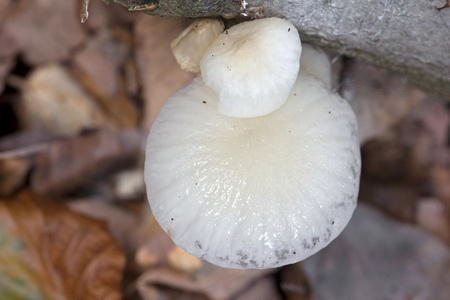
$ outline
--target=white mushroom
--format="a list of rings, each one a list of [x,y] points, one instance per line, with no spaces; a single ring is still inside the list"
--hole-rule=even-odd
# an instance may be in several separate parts
[[[224,30],[224,23],[219,19],[201,18],[193,21],[190,26],[185,29],[177,38],[172,41],[171,48],[175,58],[182,69],[191,72],[200,73],[200,61],[211,44]]]
[[[319,79],[301,71],[286,103],[281,108],[266,116],[254,118],[236,118],[223,115],[218,112],[219,100],[215,92],[205,85],[199,76],[171,97],[163,107],[152,128],[148,139],[145,172],[148,197],[153,213],[161,226],[171,237],[176,244],[192,254],[219,266],[233,268],[270,268],[298,262],[315,253],[331,242],[346,226],[356,206],[360,173],[360,155],[356,119],[349,105],[338,96],[331,93]]]
[[[302,52],[300,62],[302,72],[303,71],[310,74],[324,82],[327,88],[331,89],[332,82],[331,73],[331,64],[329,59],[326,53],[321,49],[313,45],[309,44],[302,44]]]
[[[218,94],[221,113],[231,116],[245,118],[266,115],[281,107],[286,101],[290,91],[297,77],[299,69],[299,60],[301,53],[301,46],[298,32],[294,26],[286,20],[275,18],[268,18],[241,23],[232,27],[221,34],[212,44],[206,52],[200,63],[201,72],[204,82]]]

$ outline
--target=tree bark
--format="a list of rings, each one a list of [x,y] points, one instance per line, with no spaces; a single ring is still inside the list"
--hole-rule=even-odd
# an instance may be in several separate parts
[[[439,9],[435,8],[444,6],[445,0],[418,1],[402,0],[364,1],[356,0],[251,0],[245,1],[233,0],[114,0],[133,11],[142,11],[148,14],[166,17],[222,17],[228,19],[238,17],[282,17],[292,22],[300,32],[302,40],[316,43],[353,57],[360,57],[372,63],[403,73],[413,82],[431,92],[450,100],[450,8]]]

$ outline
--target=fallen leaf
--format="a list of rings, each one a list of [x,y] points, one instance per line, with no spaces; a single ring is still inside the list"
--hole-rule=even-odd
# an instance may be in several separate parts
[[[78,79],[89,92],[93,95],[105,112],[117,127],[136,127],[139,117],[137,108],[127,93],[125,80],[129,78],[122,76],[125,62],[130,59],[131,45],[126,43],[119,39],[116,39],[111,31],[105,29],[89,40],[85,47],[80,50],[75,56],[73,62],[73,68]]]
[[[28,148],[38,145],[43,145],[48,143],[57,137],[42,128],[38,127],[33,127],[28,130],[21,131],[5,136],[0,139],[0,152],[8,152],[12,153],[12,151],[17,152],[16,155],[10,156],[12,158],[23,157],[25,152],[33,152]]]
[[[172,249],[176,247],[168,235],[162,229],[159,225],[151,212],[149,205],[146,203],[142,210],[141,224],[134,233],[136,240],[140,241],[138,248],[135,254],[135,261],[138,267],[141,271],[153,267],[168,267],[168,254]]]
[[[351,221],[348,226],[340,236],[326,248],[304,261],[302,265],[312,287],[317,300],[346,300],[353,299],[376,300],[384,299],[395,300],[408,300],[412,299],[439,300],[447,299],[450,292],[450,249],[437,239],[414,226],[402,224],[391,220],[382,214],[365,205],[359,204]]]
[[[0,197],[10,197],[19,189],[24,186],[28,178],[29,171],[33,166],[33,156],[38,153],[46,151],[48,148],[48,143],[56,137],[38,128],[34,128],[27,131],[23,131],[0,138]]]
[[[126,44],[118,43],[118,41],[114,41],[109,31],[103,31],[91,38],[87,43],[74,57],[74,65],[81,73],[79,77],[82,81],[84,76],[88,76],[87,81],[92,81],[91,85],[96,93],[100,94],[104,97],[113,97],[119,92],[119,67],[123,62],[129,50]]]
[[[415,107],[396,128],[397,134],[403,144],[407,145],[412,149],[412,153],[416,161],[423,166],[434,164],[446,165],[450,164],[450,151],[448,143],[450,124],[450,114],[445,102],[438,99],[428,99]]]
[[[90,198],[92,199],[71,199],[68,206],[71,210],[94,219],[104,222],[108,226],[108,230],[115,239],[118,242],[128,255],[133,255],[136,249],[137,240],[135,242],[133,233],[138,225],[138,217],[130,212],[102,199]]]
[[[108,300],[121,299],[120,284],[125,261],[123,253],[114,240],[107,232],[102,224],[98,222],[70,211],[46,199],[35,195],[27,191],[22,191],[14,199],[7,201],[0,198],[0,299],[19,299],[74,300],[78,299],[89,300]]]
[[[168,264],[168,259],[167,255],[169,251],[175,247],[175,246],[171,240],[165,232],[161,232],[161,233],[151,237],[144,244],[140,245],[135,254],[135,261],[140,269],[143,270],[147,269],[151,267],[166,265]]]
[[[278,282],[280,291],[283,295],[285,300],[312,300],[311,289],[307,279],[300,263],[295,263],[297,264],[288,265],[280,269],[280,270],[277,274]]]
[[[110,173],[109,168],[118,168],[126,162],[132,162],[138,160],[141,149],[141,145],[144,137],[138,130],[125,130],[115,133],[107,130],[91,132],[77,137],[56,140],[49,144],[47,151],[37,155],[35,159],[35,168],[31,175],[30,184],[32,190],[41,195],[60,195],[72,191],[83,184],[89,184],[96,175],[103,174],[103,177]]]
[[[144,106],[144,110],[141,124],[143,128],[148,130],[156,117],[160,108],[170,95],[183,86],[195,76],[190,73],[181,70],[175,59],[171,53],[170,43],[174,39],[189,25],[189,21],[182,19],[159,18],[145,15],[141,15],[135,25],[136,47],[136,57],[140,75],[140,80],[143,90]]]
[[[51,0],[45,1],[23,0],[19,0],[8,6],[8,12],[2,28],[5,33],[12,39],[12,43],[19,45],[25,61],[32,65],[37,65],[53,61],[59,61],[69,58],[76,46],[80,45],[85,38],[85,34],[82,29],[78,16],[79,5],[78,1],[67,1]]]
[[[30,168],[31,164],[30,160],[25,158],[12,158],[10,159],[0,159],[0,197],[8,197],[10,196],[25,184],[26,176]]]
[[[188,253],[181,248],[176,246],[171,249],[167,255],[168,262],[171,267],[177,270],[188,273],[193,272],[201,268],[203,261],[196,257]]]
[[[11,0],[4,0],[0,2],[0,20],[3,20],[5,19],[5,15],[6,15],[8,11],[7,9],[10,4],[11,4]],[[1,21],[0,22],[1,25]]]
[[[450,217],[449,211],[447,211],[444,203],[438,199],[429,197],[431,198],[422,198],[418,203],[416,210],[416,220],[417,224],[429,232],[432,233],[448,244],[450,246]]]
[[[381,182],[400,183],[413,180],[411,178],[412,170],[418,167],[414,165],[419,163],[414,159],[411,146],[402,142],[398,134],[393,133],[393,134],[381,136],[366,142],[361,149],[361,154],[363,162],[362,167],[362,176],[365,176],[373,180]]]
[[[271,276],[266,276],[259,279],[247,287],[240,293],[235,297],[233,297],[233,300],[246,300],[250,299],[265,300],[279,300],[283,299],[298,300],[302,300],[302,298],[282,298],[278,292],[276,284]]]
[[[421,90],[415,87],[411,86],[405,78],[391,71],[373,66],[358,60],[347,59],[344,63],[344,68],[340,85],[340,93],[344,99],[348,100],[357,117],[361,144],[370,139],[381,134],[388,129],[396,124],[413,108],[426,99],[426,94]]]
[[[8,15],[12,15],[17,6],[17,1],[8,0],[0,1],[0,57],[4,64],[5,59],[10,59],[16,55],[20,50],[20,46],[18,41],[16,37],[14,37],[12,33],[5,30],[5,24],[8,20]]]
[[[87,21],[82,25],[87,27],[93,31],[100,30],[108,26],[110,22],[110,18],[109,7],[102,1],[90,1],[88,7],[89,17]]]
[[[443,165],[437,165],[433,167],[431,174],[433,185],[435,192],[436,197],[440,199],[445,205],[448,211],[450,211],[450,168]]]
[[[205,262],[202,268],[193,273],[182,273],[166,268],[155,268],[147,271],[141,275],[137,282],[137,289],[144,299],[148,289],[152,289],[156,285],[161,285],[170,287],[179,290],[204,294],[211,299],[228,299],[236,295],[246,287],[258,279],[275,271],[275,269],[255,270],[247,270],[227,269],[221,268]]]
[[[391,182],[375,182],[363,177],[360,183],[360,188],[359,197],[360,201],[372,205],[398,220],[405,222],[414,223],[415,221],[416,207],[416,202],[421,196],[421,190],[420,186],[409,184],[394,184]]]
[[[14,67],[15,61],[13,57],[11,56],[12,57],[8,57],[1,59],[1,56],[0,59],[0,94],[2,94],[4,90],[5,84],[5,79],[8,74],[13,67]],[[0,45],[2,42],[2,40],[0,36]]]
[[[22,87],[22,110],[17,110],[17,114],[24,127],[40,126],[51,132],[59,135],[68,136],[77,134],[82,130],[103,127],[113,127],[99,105],[96,102],[74,79],[62,65],[54,64],[37,67],[28,77]]]

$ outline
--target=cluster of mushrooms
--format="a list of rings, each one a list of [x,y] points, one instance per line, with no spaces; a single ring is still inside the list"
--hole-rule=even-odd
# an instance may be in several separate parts
[[[285,19],[267,18],[242,23],[225,30],[221,21],[208,19],[197,20],[172,43],[173,51],[183,69],[200,73],[195,79],[176,92],[166,101],[152,127],[148,139],[146,154],[145,177],[149,202],[153,213],[159,223],[176,244],[188,252],[213,264],[228,268],[251,269],[273,268],[303,260],[328,245],[346,226],[356,206],[358,193],[361,163],[356,118],[348,103],[330,91],[331,81],[331,68],[327,55],[320,50],[308,45],[301,45],[297,29]]]

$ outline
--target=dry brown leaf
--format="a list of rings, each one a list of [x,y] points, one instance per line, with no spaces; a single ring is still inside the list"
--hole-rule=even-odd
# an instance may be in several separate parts
[[[26,150],[34,145],[41,144],[45,144],[55,139],[55,136],[46,131],[38,127],[34,127],[29,130],[20,131],[16,133],[5,136],[0,139],[0,151],[5,152],[18,151],[17,156],[10,156],[13,157],[24,157],[23,153],[28,151]]]
[[[182,273],[166,268],[159,268],[151,269],[141,275],[137,283],[137,289],[144,299],[147,293],[153,293],[148,291],[153,289],[154,285],[161,285],[171,287],[178,290],[200,293],[205,295],[211,299],[228,299],[235,295],[254,282],[258,279],[275,271],[275,269],[255,270],[245,270],[227,269],[221,268],[205,262],[202,268],[193,273]]]
[[[103,1],[91,1],[90,0],[88,8],[89,16],[88,20],[82,25],[87,27],[91,30],[100,30],[103,28],[107,27],[109,24],[109,14],[110,16],[109,9],[110,7],[106,5]]]
[[[421,195],[421,191],[420,186],[409,184],[397,184],[382,182],[374,182],[363,177],[360,184],[360,188],[359,199],[376,207],[398,220],[411,223],[415,223],[416,203]]]
[[[56,64],[50,64],[35,69],[29,76],[23,85],[22,90],[22,109],[17,109],[17,113],[20,120],[24,127],[40,126],[51,132],[59,135],[68,136],[78,134],[81,130],[86,129],[102,127],[113,127],[102,110],[93,98],[88,95],[63,66]]]
[[[142,142],[145,138],[138,130],[126,130],[115,133],[106,130],[94,132],[68,139],[62,139],[52,142],[46,152],[38,154],[35,160],[35,170],[32,172],[30,185],[33,191],[39,194],[52,195],[59,195],[71,191],[83,184],[89,184],[93,177],[101,172],[105,172],[107,167],[119,165],[125,161],[132,162],[139,158]]]
[[[443,165],[437,165],[433,167],[431,175],[436,197],[440,199],[445,205],[447,210],[450,211],[450,168]]]
[[[144,110],[141,123],[143,128],[148,130],[153,122],[162,105],[172,93],[183,86],[194,77],[192,74],[181,70],[171,52],[170,43],[174,39],[188,26],[189,21],[182,19],[166,19],[141,15],[135,25],[136,49],[137,64],[140,72],[140,79],[143,91],[144,103]]]
[[[8,15],[12,13],[16,9],[17,1],[8,0],[0,1],[0,56],[1,60],[5,61],[5,59],[14,57],[20,50],[20,46],[18,42],[14,36],[9,32],[5,28],[5,24],[8,20]]]
[[[418,203],[416,211],[416,220],[417,224],[423,228],[441,239],[449,245],[450,245],[450,211],[446,210],[445,204],[441,201],[435,198],[422,198]]]
[[[311,289],[308,282],[306,277],[303,271],[300,262],[295,264],[289,265],[282,268],[277,275],[279,283],[279,288],[283,295],[285,300],[309,300],[313,299],[311,293]]]
[[[389,128],[395,125],[400,120],[414,107],[425,99],[426,95],[423,91],[408,84],[407,80],[399,75],[388,70],[379,68],[360,61],[352,60],[346,60],[344,65],[343,78],[340,83],[340,93],[349,102],[356,114],[358,122],[359,134],[361,143],[381,134]]]
[[[338,238],[326,248],[301,263],[309,280],[317,300],[346,300],[353,299],[376,300],[382,299],[397,300],[422,299],[427,300],[447,300],[450,293],[450,249],[439,240],[415,227],[399,223],[364,205],[359,204],[351,221],[348,226]]]
[[[1,55],[0,57],[0,95],[3,92],[5,84],[5,79],[7,76],[9,72],[13,67],[15,62],[14,58],[11,56],[12,57],[1,58]],[[1,36],[0,35],[0,45],[2,42]]]
[[[73,63],[75,72],[79,80],[84,86],[97,100],[105,112],[115,124],[118,127],[136,127],[138,120],[138,112],[136,107],[127,93],[125,77],[121,75],[125,63],[131,51],[130,45],[118,39],[115,39],[111,31],[105,29],[96,36],[90,40],[84,48],[76,54]]]
[[[30,160],[25,158],[12,158],[10,159],[0,159],[0,197],[9,197],[20,188],[24,185],[26,178],[28,172],[31,165]]]
[[[450,164],[450,151],[448,143],[450,124],[450,114],[445,102],[438,99],[428,99],[415,107],[398,126],[397,131],[402,143],[407,145],[411,148],[414,159],[423,165],[439,164],[446,165]]]
[[[9,5],[10,5],[12,0],[3,0],[1,1],[0,2],[0,20],[2,20],[4,20],[6,15],[8,11],[7,9]],[[0,21],[0,27],[2,23],[2,22],[3,21]]]
[[[136,250],[135,248],[137,243],[134,239],[133,231],[135,231],[138,224],[138,217],[124,209],[122,209],[112,203],[99,199],[92,198],[90,199],[80,199],[72,200],[67,204],[71,210],[92,218],[98,220],[105,222],[108,226],[109,231],[125,251],[128,255],[133,255]]]
[[[8,197],[10,196],[25,184],[29,171],[33,166],[33,161],[32,159],[35,154],[46,151],[48,148],[48,143],[55,138],[54,137],[41,129],[33,128],[32,130],[20,132],[3,137],[0,140],[0,197]]]
[[[11,200],[0,200],[0,299],[93,300],[109,300],[122,299],[119,289],[125,261],[122,251],[101,223],[74,213],[46,199],[24,191]]]
[[[85,34],[82,29],[78,16],[78,11],[79,5],[78,1],[67,1],[51,0],[45,1],[23,0],[13,1],[13,5],[9,5],[7,17],[3,25],[3,30],[11,39],[13,44],[19,45],[25,61],[32,65],[36,65],[53,61],[59,61],[69,58],[73,49],[80,44],[85,39]]]
[[[150,237],[142,244],[140,245],[135,254],[135,261],[140,269],[144,270],[151,267],[160,266],[167,266],[168,262],[168,257],[167,255],[175,246],[171,239],[161,229],[161,232]]]
[[[111,34],[108,30],[104,30],[89,40],[85,46],[74,56],[74,64],[77,69],[81,73],[79,77],[82,81],[84,76],[88,77],[85,81],[92,81],[91,86],[96,92],[104,97],[113,97],[119,92],[119,79],[118,68],[123,62],[129,49],[128,49],[127,45],[113,40]]]
[[[203,261],[196,257],[188,253],[181,248],[176,246],[171,249],[167,255],[168,262],[171,267],[182,272],[186,272],[188,273],[196,271],[202,267]]]
[[[301,298],[282,298],[278,292],[276,284],[271,276],[267,276],[257,280],[256,282],[247,287],[241,293],[232,299],[234,300],[247,300],[251,299],[260,300],[279,300],[283,299],[292,300],[304,300]]]
[[[140,241],[138,248],[135,254],[135,262],[140,270],[144,270],[150,267],[161,266],[167,267],[168,263],[168,258],[167,254],[176,246],[159,225],[151,212],[150,208],[147,203],[144,207],[142,212],[141,223],[138,229],[134,233],[136,236],[136,240]]]

